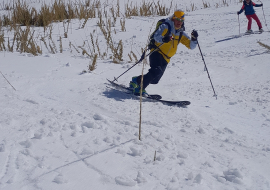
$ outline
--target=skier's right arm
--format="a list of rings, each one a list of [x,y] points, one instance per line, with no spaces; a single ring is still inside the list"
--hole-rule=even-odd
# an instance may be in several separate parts
[[[163,43],[164,42],[163,40],[164,36],[167,32],[168,30],[168,26],[165,24],[161,24],[158,29],[155,33],[154,36],[154,40],[159,43]]]
[[[253,6],[258,7],[260,7],[264,5],[262,4],[257,4],[253,3],[256,4]]]
[[[243,5],[240,11],[237,12],[238,15],[242,13],[244,9],[244,6],[246,5]]]

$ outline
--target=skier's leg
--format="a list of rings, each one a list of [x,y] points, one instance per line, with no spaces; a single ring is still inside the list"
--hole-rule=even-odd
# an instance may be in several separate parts
[[[257,15],[255,14],[253,14],[252,17],[257,23],[257,24],[260,30],[262,27],[262,25]]]
[[[247,30],[251,30],[252,20],[252,19],[251,15],[246,15],[246,16],[248,20],[248,25]]]
[[[155,52],[151,54],[149,58],[150,64],[150,68],[148,72],[148,73],[143,76],[143,88],[145,89],[150,83],[153,84],[157,84],[160,79],[162,76],[165,70],[168,63],[166,61],[160,53],[156,52]],[[141,80],[141,76],[139,76],[138,79],[138,84],[140,84]]]
[[[156,74],[156,75],[150,83],[151,84],[158,84],[159,81],[163,75],[166,69],[167,65],[167,62],[166,65],[162,66],[159,66],[158,69],[157,67],[155,72],[159,74]]]

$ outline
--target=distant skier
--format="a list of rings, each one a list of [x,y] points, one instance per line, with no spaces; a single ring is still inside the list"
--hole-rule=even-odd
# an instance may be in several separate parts
[[[243,5],[240,11],[237,12],[238,16],[240,14],[244,11],[245,11],[245,14],[248,20],[248,25],[246,33],[249,34],[253,33],[252,29],[251,31],[252,18],[256,21],[259,28],[259,32],[263,32],[262,25],[259,19],[255,13],[255,11],[253,7],[253,6],[258,7],[260,7],[264,5],[262,4],[256,4],[250,0],[244,0],[243,3]]]
[[[173,15],[165,19],[158,22],[157,28],[154,33],[150,38],[150,42],[149,47],[153,53],[149,56],[150,66],[148,73],[142,76],[138,76],[132,77],[132,81],[130,81],[129,85],[133,90],[133,94],[139,94],[141,89],[140,84],[141,86],[141,80],[143,77],[143,82],[142,95],[146,96],[148,95],[145,89],[149,84],[157,84],[161,78],[169,62],[171,57],[175,55],[177,48],[178,44],[181,43],[189,49],[194,49],[197,45],[197,39],[198,35],[197,31],[193,30],[191,34],[191,38],[184,32],[184,28],[183,26],[185,18],[184,12],[180,10],[176,10]]]

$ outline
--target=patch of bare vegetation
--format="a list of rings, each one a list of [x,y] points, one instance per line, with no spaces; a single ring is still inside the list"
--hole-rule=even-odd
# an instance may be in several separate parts
[[[2,10],[6,12],[0,16],[0,51],[4,51],[25,53],[29,53],[36,56],[41,54],[45,51],[52,54],[61,53],[65,50],[64,45],[69,46],[70,53],[86,57],[92,60],[91,69],[89,65],[88,71],[93,71],[96,67],[97,59],[110,59],[115,63],[119,63],[123,61],[123,57],[124,49],[122,40],[114,40],[118,32],[126,32],[126,20],[135,16],[167,16],[178,6],[174,5],[172,0],[166,7],[162,1],[143,2],[139,4],[128,1],[123,8],[124,12],[120,11],[120,0],[117,0],[116,6],[112,6],[109,1],[103,4],[98,0],[78,0],[73,2],[62,0],[55,0],[48,4],[44,4],[39,0],[32,0],[31,2],[41,3],[40,9],[32,7],[23,0],[13,0],[12,2],[0,3],[0,11]],[[85,38],[82,44],[77,44],[69,40],[69,35],[72,31],[72,19],[80,19],[80,25],[78,29],[85,30]],[[98,27],[91,32],[87,28],[87,24],[90,19],[95,19]],[[137,55],[131,50],[127,54],[131,62],[137,62]],[[186,11],[193,11],[198,8],[192,3],[190,8],[186,8]],[[203,0],[203,8],[207,8],[211,5]],[[106,42],[106,47],[100,47],[100,41]],[[223,6],[227,5],[227,0],[222,0]],[[56,27],[58,27],[59,34],[55,35]],[[98,32],[103,33],[102,37],[98,36]],[[115,27],[121,27],[118,29]]]

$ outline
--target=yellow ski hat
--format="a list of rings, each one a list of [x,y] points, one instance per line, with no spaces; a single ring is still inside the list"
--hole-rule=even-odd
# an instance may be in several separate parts
[[[178,10],[174,12],[173,19],[182,20],[186,19],[183,17],[185,17],[185,13],[183,11],[179,10]]]

